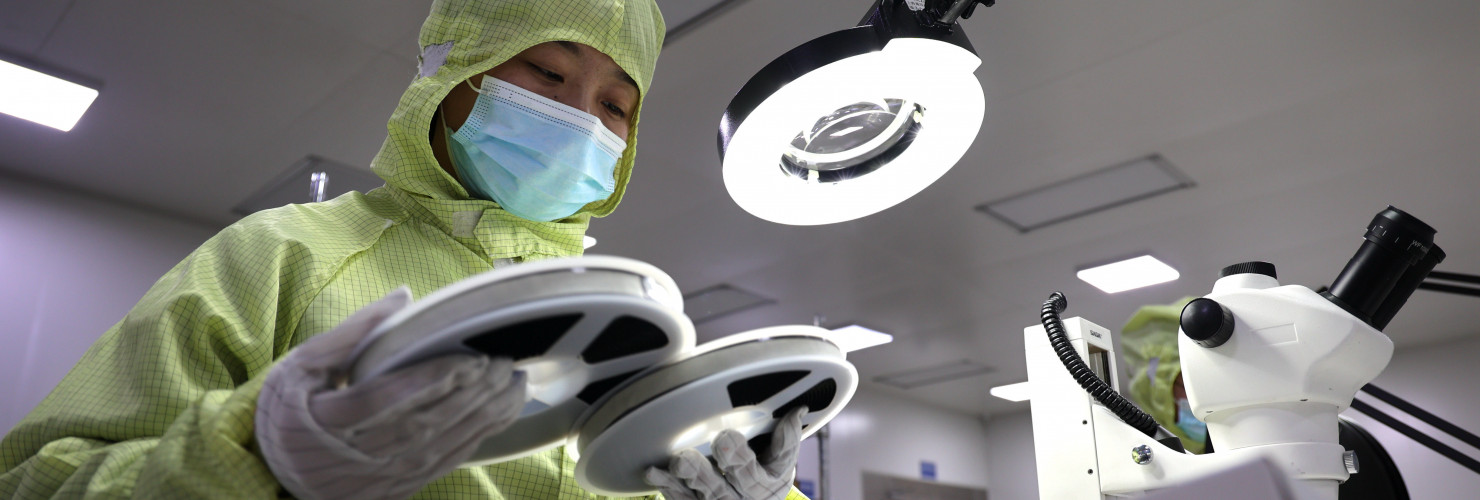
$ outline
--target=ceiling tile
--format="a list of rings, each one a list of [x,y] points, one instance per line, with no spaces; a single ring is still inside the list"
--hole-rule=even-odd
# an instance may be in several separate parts
[[[40,49],[48,36],[75,0],[62,1],[16,0],[0,3],[0,52],[11,52],[23,55],[32,55]]]
[[[325,0],[268,0],[254,4],[278,10],[280,14],[288,14],[300,17],[314,24],[318,30],[349,38],[384,51],[392,51],[404,55],[407,49],[413,57],[417,54],[417,36],[422,23],[430,11],[432,2],[428,0],[359,0],[352,2]]]
[[[199,217],[230,221],[229,207],[302,154],[279,155],[278,145],[267,140],[325,98],[350,75],[360,74],[377,53],[366,46],[320,30],[300,19],[229,3],[183,1],[142,3],[78,2],[40,56],[104,80],[101,95],[72,133],[51,134],[5,121],[3,134],[37,140],[0,144],[0,164],[33,175]],[[181,19],[189,22],[160,23],[160,19]]]
[[[280,156],[290,157],[296,154],[316,154],[368,170],[372,158],[378,152],[386,137],[388,120],[415,73],[415,60],[396,55],[380,54],[364,67],[344,77],[325,97],[266,139],[276,145]]]
[[[671,30],[694,19],[700,14],[723,3],[737,1],[735,0],[657,0],[660,9],[668,29]]]
[[[961,22],[983,62],[977,72],[989,101],[1009,97],[1020,92],[1108,63],[1117,57],[1184,32],[1198,29],[1219,18],[1251,7],[1249,2],[1188,2],[1180,0],[1141,1],[1134,4],[1069,0],[1041,0],[1013,5],[1004,4],[990,9],[978,9],[977,15]]]

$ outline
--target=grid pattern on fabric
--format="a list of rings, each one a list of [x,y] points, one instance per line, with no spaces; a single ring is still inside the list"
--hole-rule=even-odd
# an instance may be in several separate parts
[[[372,198],[353,193],[322,204],[289,206],[255,214],[217,234],[156,282],[129,314],[102,336],[44,401],[0,442],[0,498],[94,497],[198,498],[229,496],[266,496],[277,490],[277,483],[253,449],[253,415],[262,378],[275,360],[292,346],[293,335],[309,305],[349,257],[367,252],[381,237],[387,221],[403,213],[385,198]]]
[[[0,498],[65,497],[225,498],[274,497],[279,486],[253,448],[253,414],[262,379],[274,360],[315,333],[331,328],[354,311],[405,283],[420,297],[464,277],[491,269],[487,257],[423,220],[412,217],[387,189],[364,195],[352,193],[321,204],[291,206],[258,213],[218,234],[160,279],[123,321],[106,333],[55,391],[0,444]],[[512,462],[458,470],[427,485],[415,498],[588,499],[599,498],[579,489],[572,476],[576,464],[560,448]]]

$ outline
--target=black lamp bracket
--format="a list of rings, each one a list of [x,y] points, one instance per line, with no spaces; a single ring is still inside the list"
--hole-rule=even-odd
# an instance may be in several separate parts
[[[959,18],[970,18],[978,4],[989,8],[995,4],[995,0],[930,0],[927,4],[927,11],[933,6],[938,10],[944,6],[944,11],[941,16],[936,21],[941,24],[948,25],[954,24]]]
[[[942,22],[950,11],[959,7],[960,11],[956,16],[969,11],[977,3],[991,4],[994,0],[925,0],[924,8],[918,11],[912,10],[904,0],[876,0],[856,27],[871,30],[878,41],[874,43],[880,48],[893,38],[923,38],[944,41],[966,49],[974,54],[976,52],[963,32],[958,29],[953,16],[951,22]]]
[[[924,0],[924,8],[915,12],[907,6],[905,0],[878,0],[867,16],[860,22],[858,26],[878,24],[880,13],[895,13],[901,10],[910,14],[916,24],[923,28],[942,30],[949,33],[955,30],[958,19],[969,18],[978,4],[989,7],[995,4],[995,0]]]
[[[1419,430],[1359,399],[1353,399],[1351,408],[1367,415],[1475,473],[1480,474],[1480,461],[1465,454],[1447,445],[1428,434]],[[1480,437],[1376,386],[1368,383],[1360,390],[1390,405],[1397,410],[1419,420],[1428,425],[1473,447],[1480,448]]]
[[[740,88],[724,112],[717,140],[720,159],[724,158],[731,139],[745,119],[773,94],[789,83],[814,70],[843,59],[884,49],[890,41],[899,38],[922,38],[948,43],[977,54],[963,30],[953,29],[956,24],[940,24],[943,14],[957,3],[981,3],[992,4],[991,0],[926,0],[925,8],[915,12],[902,0],[875,0],[857,26],[824,35],[792,49],[765,66]],[[969,12],[971,5],[966,5],[961,12]]]

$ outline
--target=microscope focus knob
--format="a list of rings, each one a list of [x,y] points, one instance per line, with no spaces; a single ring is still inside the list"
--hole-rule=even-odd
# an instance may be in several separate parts
[[[1190,339],[1205,348],[1215,348],[1225,343],[1230,337],[1234,329],[1234,318],[1231,312],[1216,301],[1206,298],[1198,298],[1188,303],[1181,312],[1180,325],[1183,333]]]
[[[1235,264],[1225,267],[1220,271],[1220,277],[1226,277],[1239,274],[1258,274],[1278,279],[1277,272],[1275,266],[1271,263],[1260,261],[1252,261]]]

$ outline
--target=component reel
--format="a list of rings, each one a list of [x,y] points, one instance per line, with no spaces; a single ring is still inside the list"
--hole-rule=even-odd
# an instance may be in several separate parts
[[[562,445],[583,412],[618,385],[646,369],[674,360],[694,347],[694,326],[682,312],[682,299],[673,280],[656,267],[630,259],[606,256],[590,256],[526,263],[490,271],[443,288],[386,319],[374,332],[355,357],[350,376],[351,384],[437,357],[461,352],[514,359],[515,369],[526,374],[529,400],[515,424],[478,447],[467,465],[507,461]]]
[[[578,457],[575,476],[580,487],[594,494],[622,497],[652,493],[654,489],[642,481],[649,466],[666,467],[673,452],[693,447],[708,457],[711,442],[723,429],[736,429],[744,435],[758,454],[767,447],[777,422],[794,408],[806,406],[810,412],[803,418],[803,439],[813,434],[840,412],[857,388],[857,373],[825,329],[809,326],[777,326],[729,336],[700,346],[693,355],[633,377],[592,406],[579,420],[566,450]]]

